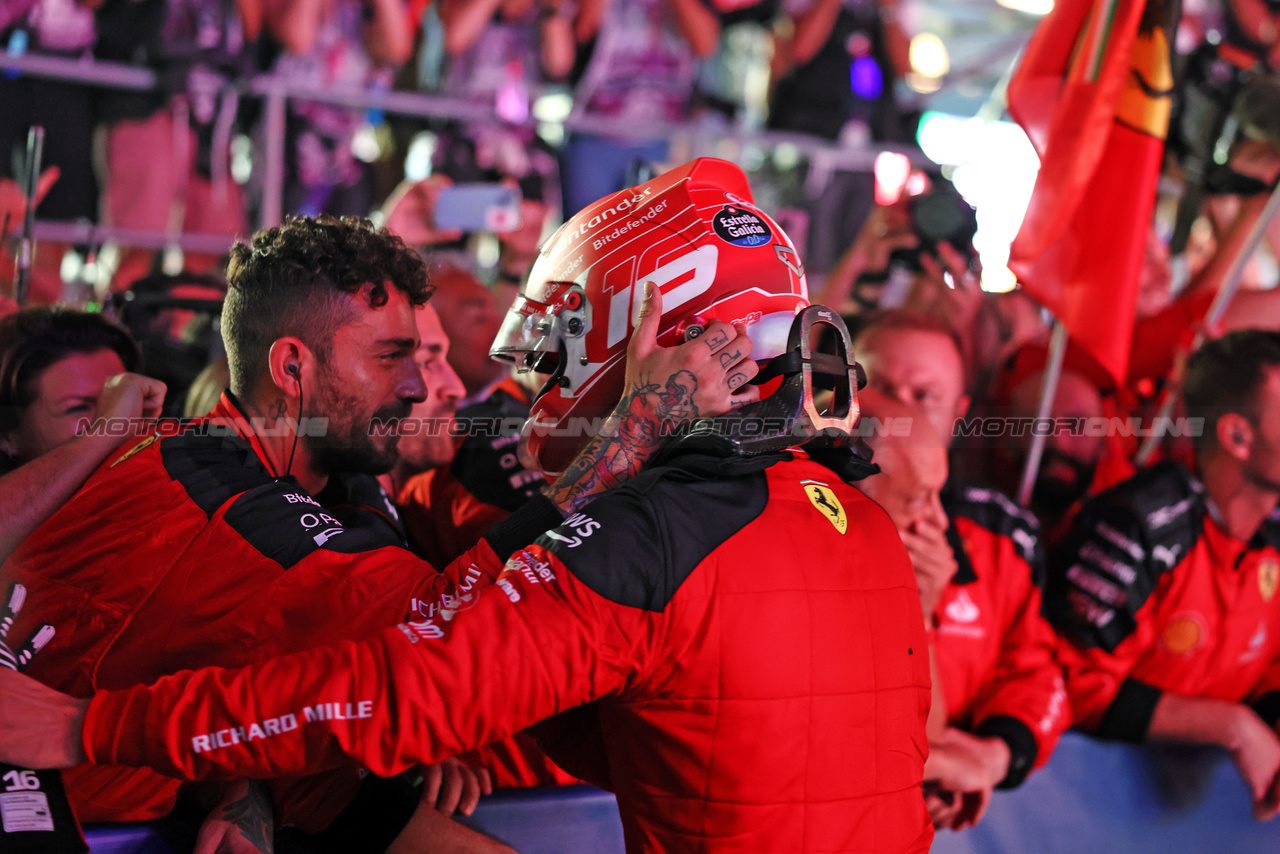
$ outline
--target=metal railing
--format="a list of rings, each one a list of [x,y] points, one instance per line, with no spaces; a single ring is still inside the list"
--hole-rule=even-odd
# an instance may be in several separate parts
[[[263,173],[260,224],[264,228],[281,222],[285,174],[285,131],[288,100],[295,99],[422,118],[453,119],[476,123],[500,123],[489,104],[415,92],[370,90],[356,87],[315,87],[267,73],[239,81],[236,85],[241,94],[262,98],[264,105],[264,149],[261,153]],[[879,144],[857,147],[840,146],[804,134],[770,131],[754,131],[705,122],[638,127],[630,123],[600,117],[574,115],[562,123],[567,130],[626,139],[679,139],[692,156],[737,154],[739,161],[751,149],[770,151],[787,144],[808,158],[820,175],[835,170],[868,171],[881,151],[901,152],[922,166],[929,162],[915,146]],[[41,55],[0,53],[0,71],[118,90],[152,91],[158,88],[159,76],[150,69],[119,63]],[[197,252],[225,252],[230,242],[227,236],[156,231],[64,223],[38,222],[35,233],[40,239],[71,243],[113,242],[140,248],[178,247]]]

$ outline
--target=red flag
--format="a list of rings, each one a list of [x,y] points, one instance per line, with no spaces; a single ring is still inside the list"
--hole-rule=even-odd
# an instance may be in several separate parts
[[[1042,161],[1026,216],[1011,249],[1010,266],[1028,292],[1051,310],[1066,326],[1072,340],[1120,383],[1125,377],[1133,329],[1139,280],[1154,205],[1170,111],[1172,81],[1169,31],[1176,6],[1169,0],[1060,0],[1033,35],[1008,90],[1008,110],[1028,134]]]

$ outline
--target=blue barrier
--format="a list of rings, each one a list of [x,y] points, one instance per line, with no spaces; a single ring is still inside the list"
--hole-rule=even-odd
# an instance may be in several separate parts
[[[1015,792],[997,792],[985,819],[975,828],[960,833],[940,832],[932,849],[939,854],[1091,854],[1098,851],[1131,854],[1273,854],[1280,851],[1280,819],[1266,824],[1253,821],[1248,792],[1228,756],[1219,749],[1161,746],[1142,747],[1100,742],[1069,732],[1048,765]],[[614,796],[587,785],[498,792],[483,799],[475,814],[462,822],[502,840],[523,854],[582,852],[586,854],[622,854],[622,832]],[[183,854],[191,850],[190,828],[158,822],[139,825],[102,825],[86,829],[93,854]]]
[[[196,841],[194,828],[189,825],[168,819],[153,822],[89,825],[84,828],[91,854],[185,854],[193,850]]]
[[[1264,823],[1253,820],[1249,793],[1227,754],[1220,749],[1176,746],[1138,746],[1099,742],[1073,732],[1067,734],[1047,765],[1014,792],[996,792],[987,814],[977,827],[958,833],[940,831],[931,850],[940,854],[1090,854],[1094,852],[1123,852],[1127,854],[1273,854],[1280,851],[1280,820]]]
[[[589,852],[593,854],[621,854],[624,850],[622,829],[614,795],[590,786],[580,785],[501,791],[482,799],[473,816],[459,819],[462,823],[502,840],[523,854],[563,854],[567,852]],[[195,845],[195,829],[189,824],[167,819],[154,822],[89,825],[84,828],[91,854],[187,854]]]
[[[522,854],[564,854],[569,851],[587,854],[624,854],[623,833],[615,797],[609,793],[588,785],[569,786],[501,791],[483,799],[473,816],[460,820],[465,824],[503,841]]]

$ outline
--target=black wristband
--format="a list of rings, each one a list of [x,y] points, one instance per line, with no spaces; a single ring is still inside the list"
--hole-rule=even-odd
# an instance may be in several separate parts
[[[1021,785],[1034,765],[1038,754],[1038,746],[1032,731],[1025,723],[1011,716],[997,715],[986,719],[976,728],[975,735],[985,738],[990,737],[1000,738],[1009,746],[1010,758],[1006,776],[996,785],[997,789],[1012,789]]]
[[[1255,712],[1270,728],[1274,729],[1280,719],[1280,690],[1275,690],[1264,693],[1254,700],[1250,705]]]
[[[1106,711],[1096,734],[1099,738],[1136,743],[1140,743],[1145,740],[1155,708],[1164,692],[1131,677],[1124,681],[1112,702]]]
[[[560,525],[565,518],[555,503],[543,495],[538,495],[531,498],[519,509],[509,517],[490,528],[485,538],[499,558],[505,562],[515,551],[532,543],[547,531]]]

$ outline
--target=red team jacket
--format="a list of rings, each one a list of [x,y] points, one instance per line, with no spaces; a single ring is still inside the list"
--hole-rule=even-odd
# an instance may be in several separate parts
[[[546,481],[540,473],[524,468],[516,452],[520,427],[528,417],[530,404],[527,393],[509,376],[483,401],[458,411],[457,424],[468,432],[448,467],[427,471],[408,480],[398,497],[405,527],[415,550],[435,566],[445,566],[472,547],[492,525],[506,518],[533,496],[539,494]]]
[[[1274,511],[1248,543],[1232,538],[1217,521],[1203,486],[1183,465],[1169,461],[1147,470],[1085,504],[1073,535],[1055,561],[1048,593],[1049,612],[1066,641],[1059,651],[1077,724],[1104,737],[1135,741],[1143,739],[1162,692],[1249,702],[1273,725],[1279,713],[1280,598],[1276,597],[1280,573],[1280,517]]]
[[[1009,771],[1000,788],[1013,788],[1021,783],[1032,768],[1042,766],[1071,722],[1062,675],[1054,655],[1056,635],[1041,615],[1040,575],[1044,572],[1037,520],[996,490],[958,485],[943,491],[943,504],[953,525],[949,532],[959,569],[937,603],[934,643],[949,723],[979,736],[1004,738],[1011,751]]]
[[[340,640],[368,637],[399,621],[432,612],[450,580],[465,589],[496,577],[503,560],[484,542],[446,578],[405,549],[391,524],[395,511],[372,479],[368,498],[343,492],[329,505],[307,494],[294,478],[271,471],[257,439],[228,394],[208,418],[195,422],[179,434],[128,442],[106,462],[68,502],[28,538],[3,568],[30,590],[16,630],[28,633],[43,621],[54,624],[57,634],[26,671],[42,682],[83,698],[98,689],[144,684],[181,669],[209,665],[237,666]],[[64,775],[72,802],[82,821],[148,820],[169,813],[180,784],[145,770],[82,766]],[[359,782],[353,771],[313,785],[301,784],[276,797],[284,819],[316,831],[345,806]],[[554,512],[517,537],[522,545],[562,518]],[[343,511],[336,505],[383,503],[382,513]]]
[[[609,493],[511,557],[498,580],[458,611],[384,631],[377,639],[313,650],[237,672],[211,669],[164,679],[155,686],[97,695],[86,718],[86,748],[96,762],[152,765],[174,775],[267,776],[356,760],[382,775],[495,740],[556,712],[596,699],[629,851],[928,851],[933,832],[921,795],[929,688],[928,653],[912,567],[885,512],[826,468],[798,453],[747,458],[681,457]]]
[[[520,427],[528,417],[530,404],[527,393],[509,376],[484,400],[458,411],[457,423],[468,432],[448,467],[427,471],[409,480],[398,496],[403,522],[414,549],[436,566],[447,566],[479,540],[491,526],[505,519],[545,487],[545,477],[522,466],[516,451]],[[579,782],[548,759],[529,736],[519,732],[510,738],[460,756],[467,764],[489,770],[495,788],[525,787]]]

